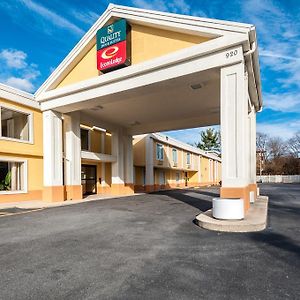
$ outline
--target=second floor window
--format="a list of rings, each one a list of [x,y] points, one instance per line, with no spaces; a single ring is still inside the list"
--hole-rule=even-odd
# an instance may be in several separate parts
[[[82,150],[86,150],[88,151],[90,150],[89,143],[90,145],[89,136],[89,130],[81,128],[80,130],[81,136],[81,148]]]
[[[163,160],[164,156],[163,151],[163,145],[159,144],[156,144],[156,159],[159,160]]]
[[[1,126],[0,130],[1,134],[1,137],[15,139],[25,141],[30,141],[30,114],[25,113],[17,111],[3,107],[0,107],[1,122]]]
[[[187,160],[187,164],[190,165],[191,161],[191,157],[190,153],[187,153],[187,157],[186,155]]]
[[[173,162],[176,163],[178,162],[177,151],[176,149],[172,149],[172,154]]]

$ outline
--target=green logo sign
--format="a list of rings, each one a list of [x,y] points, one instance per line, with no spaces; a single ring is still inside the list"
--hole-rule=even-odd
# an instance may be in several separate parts
[[[126,40],[126,21],[125,19],[121,19],[121,20],[102,28],[97,31],[97,50],[99,50],[109,46],[120,42]]]

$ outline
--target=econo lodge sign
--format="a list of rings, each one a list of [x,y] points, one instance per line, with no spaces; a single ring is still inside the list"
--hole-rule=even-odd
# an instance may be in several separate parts
[[[97,33],[97,69],[103,73],[118,69],[127,66],[131,64],[131,54],[130,27],[127,23],[125,19],[121,19],[121,20],[100,29]]]

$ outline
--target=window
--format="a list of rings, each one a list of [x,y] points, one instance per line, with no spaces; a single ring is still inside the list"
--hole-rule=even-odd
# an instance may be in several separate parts
[[[179,182],[180,180],[180,174],[178,173],[176,173],[176,182]]]
[[[26,141],[30,141],[30,124],[31,116],[30,114],[17,111],[3,107],[0,107],[1,121],[1,127],[0,129],[1,137],[21,140]]]
[[[179,162],[178,161],[177,149],[172,149],[172,154],[173,162],[175,163]]]
[[[89,144],[90,146],[89,135],[89,130],[81,128],[80,130],[81,134],[81,148],[82,150],[86,150],[89,151],[90,149]]]
[[[187,153],[187,158],[186,156],[187,160],[187,164],[190,165],[191,161],[190,153]]]
[[[159,144],[156,144],[156,156],[157,160],[163,160],[164,156],[163,153],[163,145]]]
[[[15,161],[6,161],[0,160],[0,193],[3,192],[8,192],[25,191],[26,187],[25,166],[25,162]]]

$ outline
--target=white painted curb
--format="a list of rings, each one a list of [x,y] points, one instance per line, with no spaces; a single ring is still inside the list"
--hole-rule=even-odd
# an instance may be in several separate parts
[[[212,204],[213,202],[212,216],[217,219],[228,220],[239,220],[244,219],[244,200],[242,199],[217,198],[216,198],[213,198]]]

